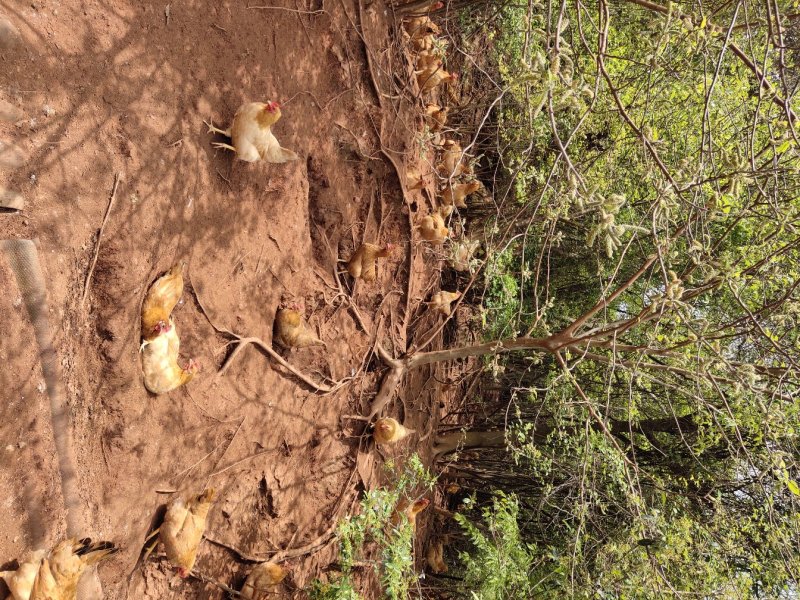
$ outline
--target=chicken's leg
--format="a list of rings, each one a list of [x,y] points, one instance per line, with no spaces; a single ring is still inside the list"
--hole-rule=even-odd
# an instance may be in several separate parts
[[[229,150],[236,152],[237,152],[237,149],[231,145],[217,142],[212,142],[212,146],[215,148]]]
[[[217,128],[213,125],[213,121],[211,118],[209,122],[202,121],[208,128],[208,134],[218,133],[230,138],[231,134],[230,128],[226,130],[222,130]]]

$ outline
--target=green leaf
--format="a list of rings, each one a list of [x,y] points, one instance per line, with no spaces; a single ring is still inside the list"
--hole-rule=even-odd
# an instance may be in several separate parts
[[[790,479],[790,480],[787,481],[787,485],[789,489],[794,495],[799,496],[800,496],[800,487],[796,481]]]

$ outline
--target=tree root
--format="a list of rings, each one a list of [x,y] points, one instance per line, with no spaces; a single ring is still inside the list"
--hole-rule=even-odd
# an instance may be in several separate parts
[[[227,329],[219,327],[212,321],[201,301],[197,290],[193,288],[194,296],[201,311],[209,323],[217,332],[230,338],[236,346],[218,371],[217,376],[221,376],[230,366],[234,358],[239,354],[241,350],[249,344],[253,344],[307,385],[316,391],[324,393],[331,393],[336,391],[346,384],[349,379],[344,379],[329,385],[318,383],[291,365],[261,339],[256,337],[243,337]]]

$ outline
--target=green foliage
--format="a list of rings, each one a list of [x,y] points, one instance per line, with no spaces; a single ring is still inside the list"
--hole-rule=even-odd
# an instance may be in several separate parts
[[[470,583],[488,597],[549,597],[652,598],[692,594],[698,597],[782,597],[796,593],[800,571],[800,448],[800,268],[800,168],[796,124],[779,102],[797,86],[796,28],[785,15],[794,8],[758,3],[664,4],[664,13],[630,2],[591,5],[539,2],[500,7],[499,25],[488,36],[493,51],[486,60],[500,98],[490,117],[498,132],[482,151],[496,166],[495,199],[508,198],[487,234],[483,308],[485,339],[554,335],[575,324],[574,336],[548,352],[492,357],[493,390],[502,402],[475,412],[489,426],[510,428],[512,464],[499,468],[491,459],[468,459],[497,476],[493,487],[516,493],[519,530],[498,537],[467,529],[475,549],[467,560]],[[772,88],[769,93],[739,53],[746,54]],[[775,15],[792,44],[781,49]],[[496,565],[502,554],[510,566],[509,580]],[[494,502],[483,511],[510,512]],[[517,540],[516,549],[499,547],[507,539]]]
[[[477,600],[525,600],[535,597],[541,590],[537,581],[539,573],[535,568],[537,548],[523,541],[518,526],[518,505],[516,497],[498,493],[492,501],[491,506],[483,509],[482,516],[486,531],[477,527],[463,514],[454,515],[456,522],[460,525],[473,546],[470,552],[460,552],[459,557],[465,567],[463,586]]]
[[[382,488],[368,491],[360,503],[360,509],[357,514],[344,517],[339,524],[337,531],[340,548],[341,575],[331,582],[314,581],[310,591],[311,597],[317,600],[356,600],[360,597],[354,590],[351,578],[351,573],[355,564],[368,559],[366,553],[369,547],[377,547],[378,560],[373,563],[378,574],[386,597],[392,600],[401,600],[409,597],[410,586],[417,579],[413,569],[413,533],[411,525],[404,513],[398,525],[391,524],[391,518],[398,503],[403,498],[408,499],[410,493],[421,488],[432,489],[435,481],[424,467],[417,454],[413,454],[402,468],[396,468],[392,463],[388,467],[397,481],[388,489]]]

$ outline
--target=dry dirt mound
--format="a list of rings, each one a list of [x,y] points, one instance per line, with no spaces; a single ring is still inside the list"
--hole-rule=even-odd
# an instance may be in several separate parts
[[[385,107],[375,88],[391,83],[390,14],[379,1],[363,8],[351,0],[321,4],[300,11],[251,9],[234,2],[133,3],[108,0],[81,3],[40,0],[0,4],[0,9],[17,28],[26,44],[3,57],[0,96],[26,114],[16,124],[0,124],[0,139],[11,140],[28,155],[24,167],[0,174],[0,186],[20,191],[28,201],[24,214],[0,215],[0,238],[36,238],[49,284],[51,316],[73,424],[83,504],[94,528],[86,534],[116,541],[124,549],[99,570],[108,598],[126,598],[126,582],[154,515],[172,491],[197,491],[207,483],[219,489],[219,502],[210,515],[209,535],[252,556],[303,545],[327,530],[363,475],[375,484],[377,471],[353,477],[358,440],[342,434],[339,415],[363,411],[377,386],[380,364],[370,353],[376,337],[398,354],[407,348],[407,326],[419,314],[421,297],[439,275],[420,249],[410,248],[409,209],[425,206],[421,195],[405,201],[393,165],[386,160],[376,133],[383,128],[383,145],[399,165],[413,147],[414,121],[411,102]],[[0,419],[0,483],[5,491],[0,516],[0,561],[25,555],[38,522],[51,543],[64,534],[64,518],[48,412],[33,337],[8,267],[0,263],[0,322],[3,326]],[[142,387],[138,356],[140,302],[148,283],[178,260],[187,260],[187,291],[174,316],[182,334],[182,354],[198,359],[204,370],[186,388],[155,398]],[[270,342],[275,309],[283,297],[301,300],[308,320],[329,347],[289,353],[288,362],[319,380],[355,377],[347,386],[327,396],[315,393],[252,346],[243,350],[223,376],[215,373],[231,349],[202,312],[200,302],[216,326]],[[244,100],[282,101],[284,118],[273,130],[283,145],[299,153],[302,160],[284,165],[246,164],[212,148],[202,119],[225,124]],[[334,280],[338,257],[347,257],[362,240],[399,242],[401,251],[381,263],[378,282],[357,285],[353,295],[361,322]],[[153,560],[131,578],[130,598],[220,598],[224,594],[209,584],[178,580],[165,566]],[[204,542],[197,568],[237,587],[250,567],[223,547]],[[413,427],[429,422],[435,393],[430,372],[422,370],[409,380],[405,417]],[[86,303],[82,305],[83,284],[116,173],[120,180]],[[291,585],[304,586],[333,556],[330,546],[297,564]]]

